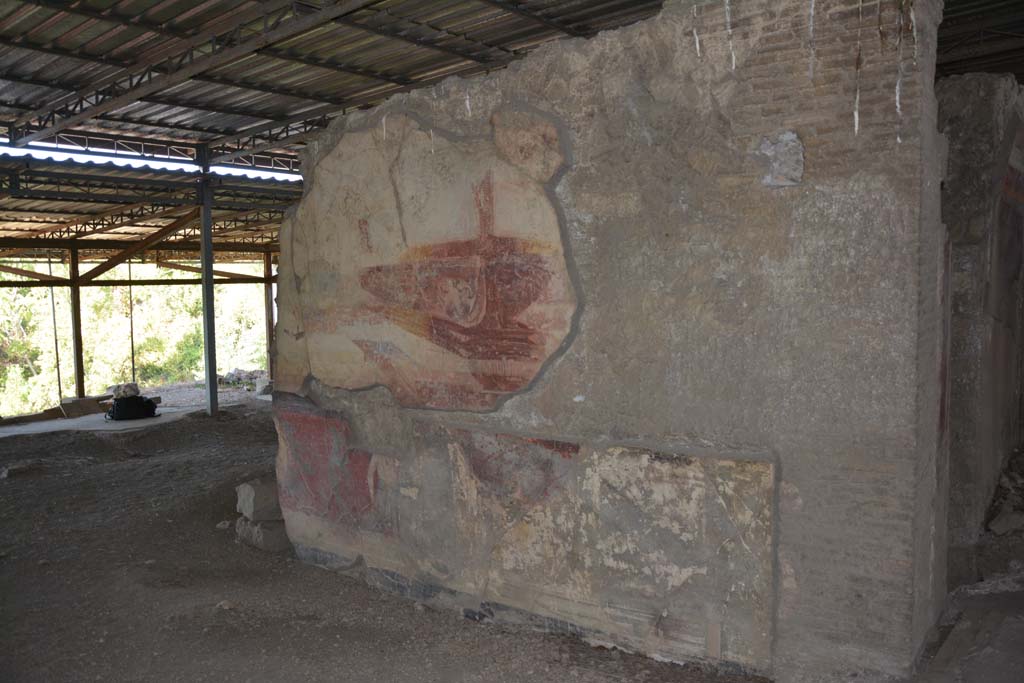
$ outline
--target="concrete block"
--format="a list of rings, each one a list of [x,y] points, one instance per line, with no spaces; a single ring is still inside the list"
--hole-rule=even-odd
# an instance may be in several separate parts
[[[280,521],[268,521],[254,522],[243,516],[238,518],[235,525],[237,540],[267,552],[276,553],[291,550],[291,543],[287,535],[284,523]]]
[[[255,479],[236,486],[237,498],[237,511],[241,513],[251,521],[276,521],[282,519],[278,498],[277,484],[275,479]]]

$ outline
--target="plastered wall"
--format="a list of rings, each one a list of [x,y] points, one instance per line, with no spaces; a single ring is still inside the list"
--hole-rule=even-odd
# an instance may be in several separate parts
[[[670,0],[659,17],[593,38],[552,43],[501,72],[473,80],[451,80],[345,118],[314,143],[304,165],[307,191],[282,232],[275,410],[281,442],[277,473],[289,534],[304,558],[358,573],[376,585],[460,610],[473,618],[520,621],[673,660],[700,659],[768,674],[781,681],[884,680],[908,674],[944,597],[946,479],[942,404],[944,234],[937,211],[942,159],[932,89],[937,3],[736,0],[695,4]]]

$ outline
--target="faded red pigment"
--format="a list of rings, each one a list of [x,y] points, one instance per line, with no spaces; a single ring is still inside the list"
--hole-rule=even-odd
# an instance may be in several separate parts
[[[375,514],[375,499],[380,487],[379,474],[373,466],[373,454],[365,450],[350,447],[351,432],[347,421],[336,415],[314,409],[286,409],[276,410],[277,423],[286,442],[290,444],[288,463],[282,463],[278,473],[280,502],[283,507],[352,527],[371,527],[383,532],[394,531],[392,525]]]
[[[521,391],[532,380],[537,365],[546,358],[546,332],[521,322],[521,313],[546,296],[552,276],[547,259],[538,245],[528,240],[494,236],[494,176],[490,172],[473,188],[480,236],[472,240],[454,241],[409,249],[398,263],[367,268],[360,275],[361,286],[377,300],[369,309],[409,332],[470,361],[529,361],[521,364],[504,366],[504,373],[478,369],[471,372],[484,394]],[[430,405],[439,393],[449,393],[449,403],[491,401],[488,395],[473,401],[474,389],[437,377],[437,384],[401,382],[393,363],[396,347],[382,348],[367,342],[360,344],[368,361],[374,363],[399,385],[416,394],[413,403]],[[451,395],[462,399],[452,402]]]

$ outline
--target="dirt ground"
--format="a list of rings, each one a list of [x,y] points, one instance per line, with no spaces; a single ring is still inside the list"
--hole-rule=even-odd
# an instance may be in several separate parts
[[[680,667],[585,645],[572,639],[471,622],[454,613],[434,611],[374,590],[359,581],[298,562],[288,555],[269,555],[234,542],[233,531],[216,529],[219,522],[234,519],[234,485],[272,470],[276,441],[268,402],[245,399],[215,419],[198,413],[175,422],[126,433],[61,432],[0,438],[0,469],[19,462],[31,464],[0,483],[0,681],[394,681],[398,682],[527,681],[751,683],[759,679]]]
[[[143,395],[161,397],[161,407],[193,407],[200,408],[205,406],[206,399],[205,384],[192,382],[151,387],[141,386]],[[247,391],[243,385],[226,385],[218,386],[218,401],[223,405],[251,400],[256,395],[251,391]]]

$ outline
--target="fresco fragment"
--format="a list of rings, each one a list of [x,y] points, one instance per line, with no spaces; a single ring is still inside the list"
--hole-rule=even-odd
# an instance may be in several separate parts
[[[307,265],[296,271],[297,330],[292,335],[310,373],[325,384],[351,390],[380,384],[389,388],[403,406],[442,409],[492,410],[506,397],[526,389],[569,335],[577,303],[566,261],[558,212],[545,185],[564,163],[557,127],[538,115],[515,112],[493,117],[491,138],[466,141],[431,135],[414,120],[399,116],[390,119],[387,139],[376,128],[346,133],[346,145],[359,150],[359,154],[325,157],[316,177],[343,178],[344,191],[326,196],[314,185],[305,203],[318,218],[295,235],[295,260]],[[324,290],[336,291],[336,297],[321,297]]]

